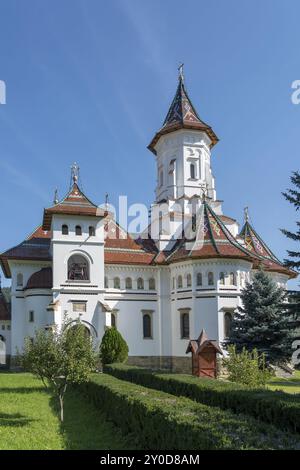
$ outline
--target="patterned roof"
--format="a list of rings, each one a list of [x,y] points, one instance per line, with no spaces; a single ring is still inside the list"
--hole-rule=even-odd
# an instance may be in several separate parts
[[[168,262],[175,262],[191,258],[241,258],[252,262],[253,258],[250,252],[241,245],[237,241],[221,220],[205,200],[197,215],[196,227],[196,235],[190,239],[185,236],[176,243],[174,251],[168,258]]]
[[[191,102],[184,85],[182,77],[180,75],[178,86],[175,95],[161,129],[157,132],[148,147],[153,153],[156,153],[155,146],[161,136],[174,131],[184,128],[205,131],[212,141],[212,146],[218,142],[218,138],[211,127],[203,121],[200,118]]]
[[[106,215],[106,212],[90,201],[84,194],[80,189],[76,182],[74,182],[73,186],[67,195],[64,199],[53,206],[44,210],[44,214],[42,230],[49,231],[51,228],[51,222],[53,214],[65,214],[69,215],[90,216],[98,216],[102,217]]]
[[[38,288],[43,289],[51,289],[53,285],[52,276],[52,268],[50,267],[46,267],[34,273],[29,279],[25,288],[25,290],[28,289],[34,289]]]
[[[265,269],[269,271],[279,272],[288,275],[292,278],[297,277],[297,273],[292,270],[287,268],[283,264],[274,254],[267,245],[261,238],[254,229],[247,219],[244,225],[241,230],[239,236],[243,241],[247,250],[259,257],[259,260],[255,260],[254,267],[259,268],[260,265]]]

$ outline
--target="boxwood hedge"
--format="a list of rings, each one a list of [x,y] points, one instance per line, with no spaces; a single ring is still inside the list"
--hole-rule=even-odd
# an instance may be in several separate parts
[[[124,433],[131,433],[136,436],[139,444],[144,449],[171,450],[217,449],[300,449],[300,442],[299,437],[288,433],[284,433],[276,428],[248,417],[198,403],[185,397],[179,397],[121,380],[106,374],[94,374],[90,381],[77,386],[81,392],[106,414],[107,418],[111,420],[121,428]]]
[[[300,394],[294,395],[289,395],[283,392],[263,389],[250,389],[245,386],[224,381],[179,374],[161,373],[153,372],[149,370],[121,364],[114,364],[106,367],[106,371],[118,378],[126,380],[152,388],[160,390],[179,396],[184,396],[192,399],[198,402],[212,406],[217,406],[223,409],[230,409],[237,413],[243,413],[252,416],[261,420],[278,426],[282,429],[290,430],[294,432],[300,432]]]

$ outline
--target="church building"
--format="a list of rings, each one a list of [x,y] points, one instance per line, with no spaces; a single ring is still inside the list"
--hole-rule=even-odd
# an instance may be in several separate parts
[[[241,304],[241,291],[251,279],[255,271],[261,267],[281,286],[285,287],[288,280],[296,276],[294,272],[286,268],[271,251],[251,225],[246,210],[244,223],[241,229],[236,219],[222,213],[222,201],[218,199],[211,164],[211,152],[219,140],[213,129],[200,118],[187,93],[181,71],[175,96],[162,126],[155,134],[148,147],[155,157],[157,175],[156,198],[151,207],[149,227],[138,237],[133,237],[120,226],[106,207],[95,204],[83,192],[79,181],[77,165],[73,167],[71,188],[65,197],[44,210],[40,225],[18,245],[2,253],[0,259],[3,274],[11,280],[11,313],[2,305],[0,292],[0,326],[4,321],[10,335],[0,333],[0,341],[6,344],[7,362],[23,349],[24,337],[33,337],[36,330],[62,324],[65,317],[74,326],[79,319],[98,346],[106,329],[113,326],[119,330],[129,346],[129,364],[166,368],[176,371],[190,371],[191,361],[186,352],[190,339],[197,338],[204,328],[210,339],[223,344],[229,336],[232,314]]]

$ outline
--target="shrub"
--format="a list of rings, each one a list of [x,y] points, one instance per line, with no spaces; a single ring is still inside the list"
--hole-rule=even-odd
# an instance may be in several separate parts
[[[116,328],[112,327],[105,331],[100,347],[100,357],[103,364],[113,363],[117,362],[121,362],[121,363],[126,361],[128,357],[128,346],[126,342],[123,338],[119,331]]]
[[[285,434],[272,426],[241,415],[237,416],[230,412],[200,404],[183,397],[179,397],[133,384],[105,374],[93,375],[89,382],[78,385],[79,390],[107,415],[107,419],[111,420],[121,428],[124,433],[133,433],[143,449],[171,450],[208,449],[269,449],[300,448],[300,442],[298,438],[289,433]]]
[[[131,381],[152,388],[161,390],[179,396],[184,396],[193,399],[200,403],[231,410],[237,413],[244,413],[264,421],[278,426],[282,429],[287,429],[300,432],[300,395],[289,395],[283,392],[260,389],[250,389],[246,386],[214,379],[200,378],[194,376],[181,374],[159,373],[153,373],[148,369],[140,369],[136,367],[119,364],[105,366],[105,371],[121,379]]]
[[[234,344],[228,347],[229,356],[223,359],[223,363],[228,371],[228,378],[230,381],[246,385],[250,387],[254,387],[265,386],[267,382],[271,377],[271,373],[267,369],[265,365],[265,358],[263,354],[260,356],[255,348],[251,353],[244,348],[241,353],[237,353]]]

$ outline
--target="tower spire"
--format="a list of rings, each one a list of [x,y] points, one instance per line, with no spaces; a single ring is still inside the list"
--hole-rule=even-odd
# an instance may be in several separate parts
[[[180,63],[179,68],[178,66],[179,77],[178,75],[179,82],[180,80],[183,84],[184,80],[184,73],[183,71],[184,63]]]

